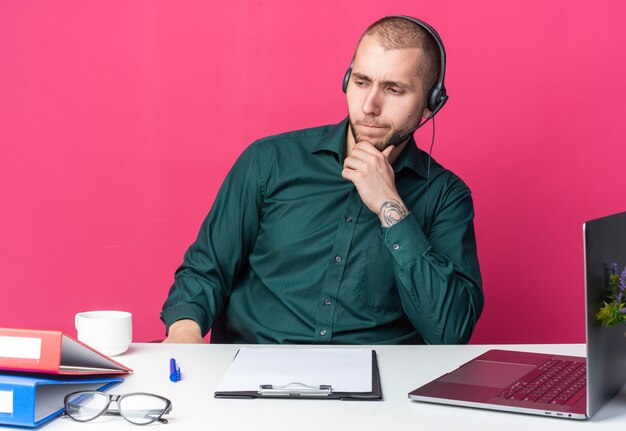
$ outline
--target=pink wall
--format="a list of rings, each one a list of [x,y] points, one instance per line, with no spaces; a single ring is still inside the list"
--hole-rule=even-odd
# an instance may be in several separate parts
[[[436,158],[464,178],[475,194],[477,236],[487,304],[473,343],[578,342],[584,341],[581,222],[626,209],[625,157],[626,35],[623,24],[626,3],[615,1],[379,1],[344,2],[244,1],[27,1],[0,2],[0,326],[56,328],[73,332],[73,313],[89,309],[121,308],[135,313],[135,340],[159,339],[164,329],[157,316],[178,267],[232,162],[252,140],[273,133],[338,121],[347,113],[340,83],[361,30],[382,15],[401,13],[420,17],[434,24],[444,39],[448,53],[447,85],[451,100],[437,118]],[[430,127],[416,135],[422,147],[430,141]]]

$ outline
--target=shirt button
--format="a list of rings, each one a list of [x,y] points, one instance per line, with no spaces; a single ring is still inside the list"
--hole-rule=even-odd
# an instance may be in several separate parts
[[[342,259],[340,256],[336,256],[335,259],[336,262],[339,263],[343,260]]]
[[[332,303],[331,299],[330,298],[326,298],[324,301],[324,304],[327,305],[331,305]]]
[[[395,242],[392,246],[393,249],[395,250],[399,250],[400,248],[400,244],[396,243]]]
[[[353,218],[352,220],[352,217],[348,216],[345,218],[346,222],[352,222]]]
[[[320,335],[323,336],[325,336],[327,333],[328,332],[324,329],[320,331]]]

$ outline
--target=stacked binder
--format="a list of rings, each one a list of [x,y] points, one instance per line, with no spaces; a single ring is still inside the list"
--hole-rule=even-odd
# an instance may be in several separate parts
[[[76,391],[87,390],[105,390],[112,386],[121,382],[123,378],[111,376],[131,373],[131,369],[113,360],[61,331],[47,331],[0,328],[0,424],[27,427],[36,427],[60,415],[64,409],[63,402],[65,395]]]

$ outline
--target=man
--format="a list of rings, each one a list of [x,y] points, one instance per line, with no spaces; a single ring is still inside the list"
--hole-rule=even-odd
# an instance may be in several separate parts
[[[346,88],[349,118],[336,125],[301,130],[259,140],[244,151],[228,175],[195,242],[187,252],[160,315],[169,330],[166,342],[203,342],[203,336],[213,327],[212,340],[242,343],[335,343],[340,344],[411,343],[467,343],[483,308],[483,296],[473,228],[473,206],[469,189],[458,177],[435,162],[429,166],[428,155],[417,148],[411,134],[396,145],[389,144],[403,133],[412,130],[431,113],[427,107],[428,94],[439,78],[439,52],[437,41],[420,25],[406,17],[385,17],[368,28],[357,46]]]

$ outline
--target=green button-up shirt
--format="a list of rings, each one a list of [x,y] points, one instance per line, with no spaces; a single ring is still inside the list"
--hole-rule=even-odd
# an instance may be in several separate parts
[[[341,344],[410,343],[467,343],[484,306],[473,224],[473,207],[470,190],[459,178],[432,160],[429,191],[427,185],[428,156],[411,140],[393,165],[398,192],[411,213],[391,228],[382,228],[378,217],[364,205],[354,185],[341,176],[348,123],[347,119],[338,124],[297,131],[261,139],[246,149],[232,168],[220,190],[194,244],[188,249],[160,315],[167,327],[184,317],[196,320],[205,335],[218,319],[229,340],[238,343],[333,343]]]

